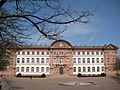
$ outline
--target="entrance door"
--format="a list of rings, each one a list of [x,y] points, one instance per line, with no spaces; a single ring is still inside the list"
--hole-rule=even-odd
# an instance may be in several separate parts
[[[59,68],[59,74],[62,75],[63,75],[63,67],[61,65]]]

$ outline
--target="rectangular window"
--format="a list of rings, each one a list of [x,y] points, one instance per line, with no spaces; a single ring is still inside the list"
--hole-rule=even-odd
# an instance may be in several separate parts
[[[37,57],[37,63],[41,62],[40,61],[39,57],[38,59]]]
[[[44,72],[44,67],[41,67],[41,72]]]
[[[81,67],[78,67],[78,72],[81,72]]]
[[[101,52],[101,55],[103,55],[103,52]]]
[[[76,68],[75,66],[73,72],[76,72]]]
[[[103,66],[101,71],[104,72],[104,68]]]
[[[83,67],[83,72],[86,72],[86,67]]]
[[[101,58],[101,63],[104,63],[104,58]]]
[[[92,63],[95,63],[95,59],[93,57],[92,59]]]
[[[49,67],[46,67],[46,72],[49,72]]]
[[[24,67],[21,67],[21,72],[24,72]]]
[[[44,58],[42,58],[41,61],[41,63],[44,63]]]
[[[25,62],[23,57],[22,59],[22,63],[24,63]]]
[[[99,52],[96,52],[96,55],[99,55]]]
[[[92,52],[92,55],[94,55],[94,52]]]
[[[41,53],[37,52],[37,56],[38,55]]]
[[[90,63],[90,58],[87,58],[87,63]]]
[[[34,59],[33,57],[31,63],[34,63]]]
[[[19,72],[19,67],[17,67],[16,70],[16,72]]]
[[[78,58],[78,63],[81,63],[81,58]]]
[[[27,63],[29,63],[29,58],[27,58]]]
[[[31,67],[31,72],[34,72],[34,67]]]
[[[73,58],[73,63],[76,63],[76,58]]]
[[[18,53],[19,56],[20,54],[20,52],[16,52]]]
[[[49,55],[49,52],[47,52],[47,55]]]
[[[44,55],[44,52],[42,52],[42,55]]]
[[[78,52],[78,55],[80,55],[80,52]]]
[[[63,58],[60,58],[59,60],[60,64],[63,64]]]
[[[85,58],[83,58],[83,63],[85,63]]]
[[[17,58],[17,63],[20,63],[20,58]]]
[[[39,67],[36,67],[36,72],[39,72]]]
[[[85,52],[82,52],[82,55],[85,55]]]
[[[87,55],[89,55],[89,52],[87,52]]]
[[[26,67],[26,72],[29,72],[29,67]]]
[[[88,72],[90,72],[90,67],[88,67]]]
[[[49,64],[49,58],[46,58],[46,63]]]
[[[97,67],[97,72],[100,72],[100,67]]]
[[[36,53],[32,52],[32,56],[33,55]]]
[[[23,50],[22,55],[25,55],[25,52]]]
[[[92,72],[95,72],[95,67],[92,67]]]
[[[31,52],[27,51],[27,55],[30,55],[30,53]]]
[[[99,63],[99,58],[96,58],[96,62]]]

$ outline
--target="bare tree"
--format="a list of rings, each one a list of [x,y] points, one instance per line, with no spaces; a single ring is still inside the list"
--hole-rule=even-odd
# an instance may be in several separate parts
[[[57,40],[57,39],[61,38],[61,33],[63,33],[66,29],[66,25],[73,23],[88,23],[89,19],[89,17],[93,15],[94,10],[90,12],[91,11],[83,11],[79,13],[76,13],[78,12],[72,10],[69,5],[67,8],[63,8],[66,7],[62,1],[63,0],[1,0],[0,3],[0,44],[1,48],[4,44],[8,45],[11,43],[13,43],[19,45],[23,44],[29,39],[30,39],[29,37],[35,30],[39,32],[40,34],[39,33],[38,41],[39,41],[41,37],[45,37],[49,39]]]

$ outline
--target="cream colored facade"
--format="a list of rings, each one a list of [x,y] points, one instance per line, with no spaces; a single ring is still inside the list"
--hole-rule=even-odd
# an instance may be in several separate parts
[[[19,73],[21,73],[23,75],[40,75],[44,73],[47,75],[51,76],[55,76],[58,77],[62,75],[65,76],[71,76],[76,75],[79,73],[83,74],[84,75],[92,75],[97,74],[106,73],[107,76],[111,76],[115,75],[115,73],[113,69],[114,64],[115,64],[118,57],[118,47],[115,46],[111,44],[103,46],[73,46],[68,42],[64,40],[56,40],[58,41],[54,41],[50,46],[29,46],[23,47],[18,51],[14,53],[13,62],[9,69],[7,73],[9,75],[15,76]]]

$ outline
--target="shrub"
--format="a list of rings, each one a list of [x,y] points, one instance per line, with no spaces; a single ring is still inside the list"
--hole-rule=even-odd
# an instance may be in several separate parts
[[[46,76],[44,73],[40,76],[43,78],[47,77]]]
[[[19,74],[18,72],[17,77],[21,77],[22,76],[20,72]]]
[[[107,75],[105,73],[101,73],[100,76],[103,77]]]
[[[78,72],[77,77],[82,77],[82,75],[83,74],[79,73]]]

